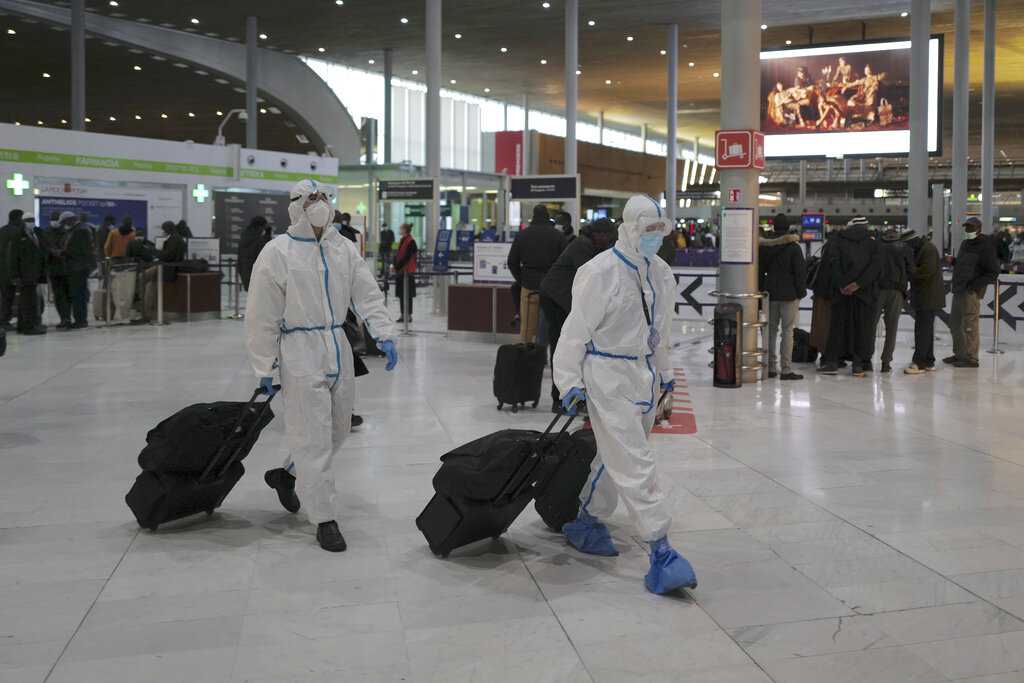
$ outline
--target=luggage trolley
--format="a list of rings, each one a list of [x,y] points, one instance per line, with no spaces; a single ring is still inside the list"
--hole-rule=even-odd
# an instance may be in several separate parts
[[[745,302],[754,299],[758,304],[758,309],[755,321],[743,321],[738,332],[738,342],[737,347],[740,351],[740,363],[737,386],[742,385],[742,371],[751,370],[761,373],[759,380],[765,380],[769,368],[768,355],[768,319],[770,312],[770,297],[767,291],[739,294],[724,292],[717,290],[711,290],[708,294],[721,300],[731,300]],[[760,331],[760,345],[753,350],[749,351],[744,350],[745,333],[747,329]],[[712,346],[707,352],[714,354],[716,349]],[[714,319],[707,322],[714,327]],[[714,368],[714,359],[708,365]]]

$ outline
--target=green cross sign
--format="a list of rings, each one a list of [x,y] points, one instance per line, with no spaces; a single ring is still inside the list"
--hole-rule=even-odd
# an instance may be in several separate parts
[[[357,214],[363,214],[365,213],[367,209],[367,205],[363,202],[359,202],[357,205],[356,210],[357,210]]]
[[[30,183],[26,180],[21,173],[14,173],[12,177],[6,181],[6,187],[16,196],[20,196],[30,187]]]
[[[192,192],[192,194],[198,203],[204,203],[211,193],[206,189],[204,184],[197,184],[196,188]]]

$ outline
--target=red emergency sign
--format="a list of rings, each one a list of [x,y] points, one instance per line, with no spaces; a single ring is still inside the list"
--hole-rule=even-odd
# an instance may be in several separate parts
[[[764,139],[763,133],[755,130],[735,130],[723,131],[716,131],[716,169],[742,169],[751,168],[761,170],[765,168]]]

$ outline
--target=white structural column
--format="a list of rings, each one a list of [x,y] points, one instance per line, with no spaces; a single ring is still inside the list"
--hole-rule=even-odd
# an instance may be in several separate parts
[[[991,232],[996,228],[993,223],[994,191],[994,103],[996,8],[996,0],[985,0],[983,58],[983,83],[981,172],[982,222],[984,231]]]
[[[955,0],[954,32],[954,62],[952,168],[950,241],[951,253],[956,253],[963,239],[963,222],[966,216],[969,103],[968,98],[969,76],[970,22],[970,0]]]
[[[384,128],[383,132],[384,138],[384,163],[388,164],[392,163],[392,117],[393,119],[392,98],[393,58],[393,52],[392,48],[385,48],[384,53],[384,119],[383,124]]]
[[[566,129],[564,159],[564,174],[572,175],[577,173],[577,144],[576,139],[578,84],[577,72],[578,64],[579,0],[565,0],[566,15],[565,20],[565,109]],[[579,207],[575,207],[570,211],[575,215],[579,214]]]
[[[761,42],[761,0],[721,0],[721,126],[723,130],[760,129],[759,112],[760,73],[759,54]],[[753,212],[750,238],[752,245],[752,262],[748,264],[721,264],[719,274],[719,290],[733,294],[747,294],[758,292],[757,220],[758,216],[758,171],[753,169],[724,169],[719,173],[723,208],[751,208]],[[755,300],[743,301],[743,320],[749,322],[755,321],[758,306]],[[743,351],[752,352],[757,348],[756,334],[744,334]],[[743,377],[744,383],[756,381],[756,371],[745,371]],[[759,359],[753,356],[742,357],[746,365],[752,365]],[[730,190],[738,190],[739,201],[731,201]]]
[[[604,145],[604,114],[603,110],[598,112],[597,127],[598,125],[598,145]]]
[[[644,123],[641,127],[642,152],[646,153],[647,148],[648,132],[648,124]]]
[[[258,145],[258,21],[256,16],[248,16],[246,22],[246,111],[248,117],[246,123],[246,148],[256,149]]]
[[[524,120],[522,136],[523,136],[522,143],[522,171],[524,175],[532,174],[530,135],[529,121],[530,103],[530,98],[529,94],[524,94],[523,99]]]
[[[85,7],[84,0],[72,0],[71,7],[71,29],[70,33],[71,49],[71,130],[84,131],[86,114],[85,97],[86,80],[85,27]]]
[[[426,165],[427,175],[436,179],[434,190],[433,204],[428,212],[426,243],[422,246],[428,250],[433,249],[438,228],[439,216],[440,159],[441,155],[441,102],[440,97],[441,77],[442,0],[426,0],[425,34],[427,78],[426,113]]]
[[[667,34],[667,80],[666,103],[667,140],[666,151],[666,184],[665,189],[666,211],[666,217],[672,229],[675,229],[676,209],[678,203],[676,196],[676,191],[679,187],[676,170],[678,145],[677,136],[678,98],[678,24],[669,24]]]
[[[930,0],[912,0],[911,7],[910,102],[910,144],[908,186],[909,203],[908,226],[922,234],[926,234],[928,218],[928,113],[928,47],[930,35]]]

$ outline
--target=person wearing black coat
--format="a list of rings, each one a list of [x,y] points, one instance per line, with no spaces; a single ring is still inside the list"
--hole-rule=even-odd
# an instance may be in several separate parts
[[[822,364],[817,371],[824,374],[838,374],[838,361],[848,355],[852,357],[852,374],[860,378],[872,371],[871,362],[874,300],[882,261],[878,243],[873,239],[866,217],[858,216],[849,221],[845,228],[834,233],[826,250],[828,262],[826,289],[831,302],[831,316],[828,342]]]
[[[952,290],[953,296],[949,324],[953,340],[953,355],[942,360],[957,367],[978,368],[980,303],[989,284],[996,284],[1000,270],[996,247],[997,237],[981,234],[981,221],[973,217],[964,222],[965,237],[954,263],[952,278]]]
[[[914,311],[915,324],[914,328],[915,346],[911,365],[904,370],[905,374],[915,375],[935,370],[934,343],[934,323],[937,312],[945,308],[945,291],[938,249],[930,240],[916,234],[915,230],[908,230],[901,236],[912,248],[914,255],[914,265],[908,276],[910,289],[909,304]]]
[[[107,215],[101,224],[97,229],[95,233],[96,254],[99,262],[106,258],[105,251],[105,247],[107,239],[112,231],[116,229],[117,219],[112,215]]]
[[[26,335],[40,335],[46,333],[46,329],[41,323],[41,315],[36,286],[46,280],[47,249],[47,240],[41,229],[29,227],[27,220],[25,226],[14,238],[8,248],[6,257],[8,272],[19,295],[19,307],[17,323],[17,332]]]
[[[13,329],[10,322],[16,289],[13,283],[13,276],[9,271],[8,258],[10,248],[17,236],[24,231],[23,210],[17,209],[9,212],[9,219],[7,224],[0,228],[0,329],[7,331]]]
[[[760,289],[769,293],[769,327],[768,340],[769,378],[779,376],[783,380],[796,380],[803,379],[802,375],[794,373],[792,367],[793,340],[794,330],[798,319],[800,302],[806,295],[806,266],[798,235],[789,233],[789,220],[784,214],[778,214],[773,220],[773,231],[769,237],[763,237],[759,239]],[[776,343],[781,326],[781,344],[776,355]]]
[[[80,222],[72,212],[66,211],[59,215],[57,226],[51,226],[50,243],[51,285],[54,291],[54,302],[61,319],[58,329],[80,329],[88,326],[88,274],[96,265],[94,234],[88,223]]]
[[[907,242],[901,239],[900,230],[892,229],[882,234],[879,243],[882,263],[878,283],[878,293],[875,300],[872,329],[876,330],[884,313],[885,336],[881,358],[881,372],[886,375],[892,372],[891,364],[895,348],[898,324],[902,311],[908,283],[908,273],[914,269],[914,257],[913,250]],[[872,333],[872,359],[874,354],[876,336]]]
[[[165,221],[162,225],[165,235],[165,240],[161,249],[154,251],[155,259],[163,263],[179,263],[185,261],[187,257],[187,244],[178,227],[172,221]],[[132,323],[142,323],[149,322],[157,317],[158,287],[157,276],[160,269],[155,265],[144,270],[139,282],[142,290],[143,314],[141,318],[133,319]],[[176,275],[176,267],[165,265],[163,269],[163,283],[173,282]]]
[[[518,233],[514,238],[507,261],[507,266],[516,283],[520,288],[520,313],[523,319],[520,329],[520,342],[532,341],[537,333],[538,307],[529,307],[529,297],[540,288],[541,281],[566,247],[566,239],[562,231],[554,228],[545,205],[536,205],[534,209],[532,219],[527,227]]]
[[[571,309],[572,301],[572,287],[576,271],[600,252],[612,245],[616,241],[618,234],[616,224],[607,218],[601,218],[581,228],[580,233],[563,251],[540,283],[540,298],[539,305],[547,324],[551,358],[553,367],[553,357],[560,335],[561,329]],[[551,393],[553,401],[552,412],[561,413],[560,393],[556,386],[552,382]]]
[[[252,270],[257,258],[262,249],[269,241],[267,234],[268,221],[262,216],[254,216],[244,230],[240,238],[238,250],[238,268],[244,290],[248,292]]]

